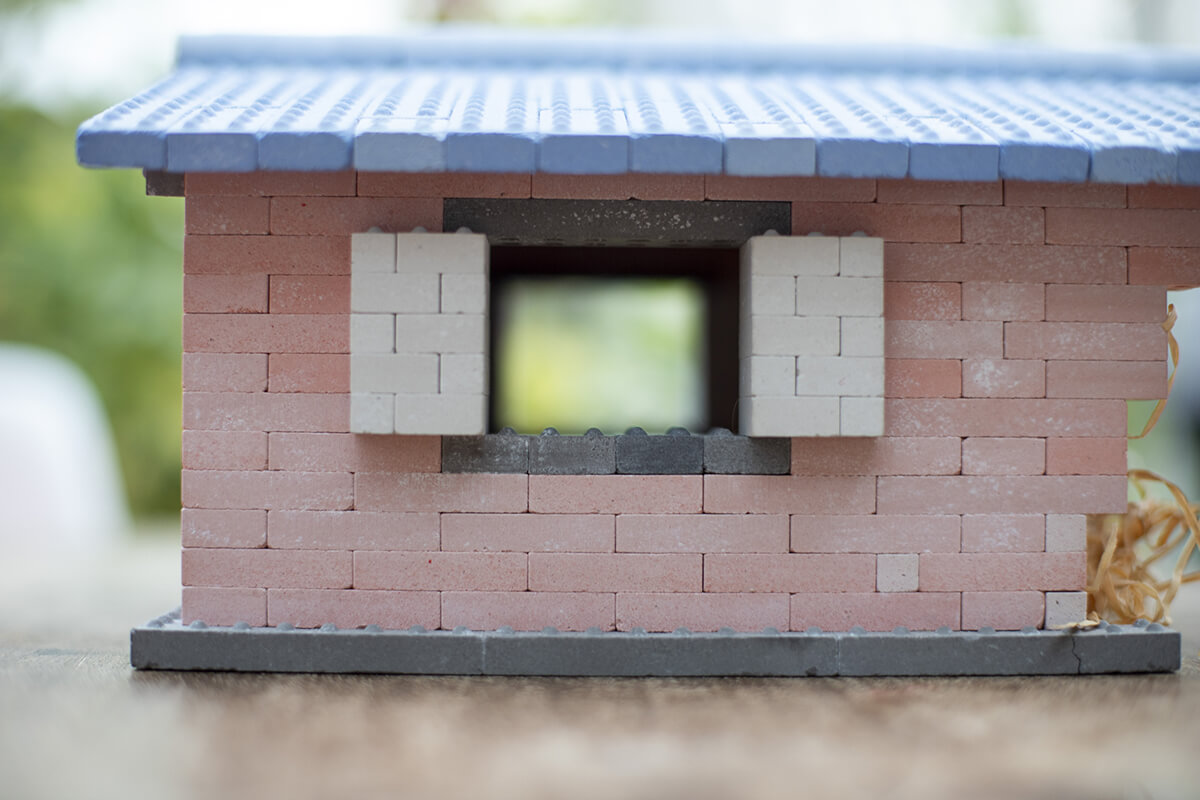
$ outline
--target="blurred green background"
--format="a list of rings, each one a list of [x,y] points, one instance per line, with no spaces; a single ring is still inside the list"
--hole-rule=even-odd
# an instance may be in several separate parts
[[[316,0],[247,2],[182,0],[0,0],[0,341],[32,343],[66,355],[94,380],[113,426],[128,499],[136,515],[174,514],[179,506],[180,344],[182,201],[171,198],[146,198],[141,174],[135,170],[84,170],[75,165],[73,139],[78,122],[144,87],[169,69],[175,40],[181,33],[384,33],[434,21],[535,25],[639,25],[760,35],[765,31],[800,42],[833,40],[957,44],[998,36],[1071,46],[1110,46],[1137,42],[1195,46],[1200,42],[1200,4],[1187,0],[1067,0],[1049,4],[1034,0],[915,0],[903,3],[850,0],[835,5],[814,0],[537,0],[352,0],[335,6]],[[1200,488],[1193,447],[1170,412],[1163,428],[1131,455],[1131,465],[1145,464],[1181,481],[1195,494]],[[1200,365],[1200,336],[1182,340],[1185,359]],[[1130,414],[1140,422],[1146,411],[1135,406]]]

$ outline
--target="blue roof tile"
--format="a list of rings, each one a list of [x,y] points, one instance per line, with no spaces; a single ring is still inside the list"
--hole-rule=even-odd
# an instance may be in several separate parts
[[[174,171],[331,170],[531,172],[608,175],[635,172],[790,175],[990,181],[998,178],[1048,181],[1200,184],[1200,58],[1170,53],[1067,55],[1025,48],[966,50],[724,44],[614,34],[499,32],[449,29],[403,38],[306,39],[202,36],[181,41],[179,67],[170,77],[79,126],[76,157],[85,165]]]

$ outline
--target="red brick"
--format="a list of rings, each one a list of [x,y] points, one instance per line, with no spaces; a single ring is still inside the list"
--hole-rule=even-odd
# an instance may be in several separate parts
[[[1114,322],[1122,323],[1155,322],[1160,323],[1165,319],[1167,311],[1167,297],[1165,287],[1058,285],[1051,284],[1046,287],[1046,320],[1055,321]]]
[[[921,477],[895,476],[878,478],[878,505],[880,514],[992,514],[1059,513],[1117,513],[1125,510],[1126,484],[1124,476],[965,476]]]
[[[1165,358],[1167,351],[1166,335],[1159,324],[1149,323],[1034,322],[1005,322],[1004,343],[1004,356],[1010,359],[1058,359],[1143,361]]]
[[[1044,244],[1045,238],[1044,209],[1036,207],[983,207],[967,206],[962,209],[963,241],[971,243],[1026,244]]]
[[[348,427],[349,406],[348,396],[327,394],[284,394],[187,391],[183,393],[183,428],[195,430],[294,431],[346,431]]]
[[[1124,208],[1126,204],[1126,187],[1120,184],[1076,183],[1049,183],[1014,181],[1004,181],[1005,204],[1011,206],[1084,207]]]
[[[1041,514],[1025,514],[1013,515],[987,514],[975,515],[969,514],[962,517],[962,552],[981,552],[985,553],[1008,552],[1042,552],[1045,548],[1045,516]]]
[[[1067,398],[1076,397],[1129,399],[1133,400],[1158,399],[1166,396],[1167,380],[1167,362],[1165,358],[1159,361],[1047,361],[1047,396]]]
[[[899,282],[889,281],[885,283],[884,300],[884,318],[890,320],[957,320],[961,318],[961,284],[940,282]]]
[[[267,468],[267,436],[264,432],[244,431],[217,431],[183,430],[182,435],[182,468],[188,469],[261,470]]]
[[[459,553],[380,551],[355,551],[354,556],[354,587],[359,589],[423,590],[494,591],[524,591],[527,587],[527,556],[522,553]]]
[[[185,314],[183,321],[183,349],[190,352],[248,353],[276,352],[309,353],[349,353],[349,315],[223,314]]]
[[[909,359],[888,359],[885,366],[885,396],[892,398],[921,397],[961,397],[961,360]]]
[[[932,181],[909,179],[882,179],[878,181],[877,202],[884,203],[942,204],[951,205],[1000,205],[1003,201],[1003,191],[1001,182]]]
[[[183,310],[188,313],[261,313],[267,311],[268,286],[268,276],[264,274],[243,275],[185,275],[183,281]]]
[[[781,630],[787,630],[789,618],[789,603],[787,594],[756,593],[734,594],[686,593],[621,593],[616,597],[616,622],[618,630],[627,631],[639,627],[651,632],[670,632],[682,627],[696,632],[711,632],[727,627],[736,631],[755,632],[771,627]]]
[[[181,513],[181,539],[184,547],[210,548],[261,548],[267,545],[267,512],[263,510],[219,510],[182,508]]]
[[[815,514],[838,513],[871,513],[875,510],[874,491],[875,479],[871,477],[817,477],[795,476],[730,476],[708,475],[704,478],[704,513]]]
[[[1040,321],[1045,318],[1045,286],[1040,283],[997,283],[972,281],[963,284],[963,320]]]
[[[809,593],[792,595],[790,606],[790,630],[801,631],[814,627],[827,631],[847,631],[857,625],[869,631],[891,631],[900,626],[915,630],[935,630],[942,627],[960,629],[960,595],[956,593],[920,593]]]
[[[472,198],[529,198],[531,194],[531,176],[526,173],[409,173],[387,172],[359,172],[358,177],[358,196],[429,198],[467,197]]]
[[[636,174],[606,175],[570,175],[535,173],[532,180],[532,194],[533,198],[619,200],[635,199],[644,200],[704,200],[704,175]]]
[[[344,276],[312,275],[271,275],[269,309],[274,314],[346,314],[350,312],[350,281]]]
[[[445,551],[524,552],[614,552],[614,516],[595,514],[448,514],[441,514],[441,549]]]
[[[697,592],[702,590],[704,567],[702,554],[560,553],[530,553],[529,558],[529,587],[530,591],[635,592]]]
[[[1046,362],[1041,360],[993,359],[969,359],[962,362],[962,393],[964,397],[997,398],[1039,398],[1046,396]]]
[[[962,630],[978,630],[984,627],[990,627],[996,630],[1020,630],[1027,626],[1041,627],[1044,618],[1045,598],[1043,592],[1031,591],[1015,592],[964,592],[962,596]]]
[[[1190,186],[1152,184],[1130,185],[1128,189],[1128,204],[1130,208],[1169,208],[1192,209],[1200,208],[1200,187]]]
[[[201,195],[306,196],[351,196],[355,194],[356,174],[352,171],[328,172],[291,172],[257,171],[249,173],[188,173],[185,177],[185,191],[187,195]]]
[[[269,440],[270,468],[299,471],[396,472],[440,472],[440,436],[375,436],[333,433],[272,433]]]
[[[268,625],[275,626],[287,622],[298,628],[317,628],[329,622],[341,629],[353,629],[375,624],[385,629],[398,630],[418,625],[435,631],[440,625],[440,594],[435,592],[300,589],[269,589],[268,594]]]
[[[187,234],[252,235],[265,235],[269,230],[269,199],[260,197],[211,195],[187,197],[185,203],[185,229]]]
[[[506,626],[519,630],[539,630],[551,626],[563,631],[583,631],[596,626],[603,630],[614,630],[616,617],[615,594],[609,593],[530,592],[442,592],[442,628],[449,629],[462,626],[472,630],[493,630]]]
[[[182,554],[182,581],[184,586],[210,586],[280,588],[350,588],[352,578],[352,566],[351,553],[336,551],[283,551],[267,549],[238,550],[232,549],[199,549],[185,548]]]
[[[359,511],[301,511],[273,510],[267,514],[267,542],[274,549],[428,551],[439,549],[439,516],[434,513],[375,512]]]
[[[350,384],[350,357],[346,354],[272,353],[269,358],[268,369],[268,384],[270,392],[293,393],[348,393]]]
[[[962,475],[1039,475],[1045,473],[1045,440],[1040,438],[1002,438],[973,437],[962,440]]]
[[[901,437],[858,437],[852,438],[827,437],[823,438],[797,438],[792,441],[792,475],[887,475],[896,474],[919,475],[952,474],[959,472],[960,460],[960,440],[956,437],[905,438]]]
[[[521,474],[471,474],[358,472],[355,476],[355,494],[356,508],[360,510],[454,512],[524,512],[528,508],[529,476]]]
[[[1127,438],[1080,438],[1047,438],[1046,467],[1047,474],[1062,475],[1125,475],[1127,470]]]
[[[182,357],[182,383],[185,391],[236,392],[264,392],[267,387],[267,356],[263,354],[230,354],[184,353]]]
[[[736,514],[670,515],[647,515],[621,514],[616,519],[616,550],[621,552],[666,553],[788,553],[788,517],[780,515]]]
[[[832,236],[848,236],[858,231],[893,242],[961,242],[960,210],[957,206],[937,205],[888,205],[873,203],[812,203],[792,202],[792,232],[799,235],[817,232]],[[939,276],[929,280],[946,280],[948,276]]]
[[[267,624],[267,593],[264,588],[186,587],[182,588],[182,603],[181,622],[186,625],[198,620],[214,626],[231,626],[239,622],[244,622],[252,626],[260,627]]]
[[[875,588],[876,559],[870,554],[839,554],[709,554],[704,556],[704,591],[709,592],[842,592],[871,591]]]
[[[1003,356],[1004,340],[1003,322],[984,322],[897,320],[887,319],[885,325],[885,352],[888,358],[934,358],[999,357]]]
[[[346,235],[378,227],[384,232],[408,232],[419,226],[431,231],[442,231],[442,200],[437,198],[293,197],[271,199],[271,233],[289,235]]]
[[[1163,286],[1171,290],[1183,290],[1200,286],[1200,248],[1155,248],[1133,247],[1129,249],[1129,284]]]
[[[253,273],[350,275],[350,236],[199,236],[189,235],[184,237],[184,274],[248,274]]]
[[[876,197],[877,185],[875,180],[804,177],[745,177],[722,175],[710,175],[705,178],[705,198],[712,200],[788,201],[801,202],[873,202]]]
[[[532,475],[529,479],[529,510],[540,513],[598,513],[605,514],[628,513],[666,514],[673,513],[699,513],[701,509],[704,489],[701,476],[682,475],[644,476],[637,475],[569,476]]]
[[[920,555],[920,591],[1019,591],[1076,590],[1083,589],[1086,583],[1085,553],[973,553],[951,554],[932,553]]]
[[[979,244],[936,244],[887,242],[884,249],[885,274],[889,281],[1001,281],[1023,283],[1041,283],[1045,282],[1094,284],[1101,283],[1122,284],[1126,283],[1126,252],[1124,247],[1103,247]]]
[[[990,399],[900,399],[887,401],[885,414],[889,436],[1008,436],[1029,437],[1064,436],[1083,437],[1124,435],[1126,426],[1125,403],[1115,400],[1015,399]]]
[[[800,553],[891,553],[958,552],[960,548],[960,518],[955,515],[930,516],[926,515],[883,516],[879,515],[835,515],[822,516],[796,515],[791,517],[791,550]]]
[[[1169,246],[1192,247],[1200,246],[1200,209],[1102,209],[1056,208],[1046,210],[1046,241],[1050,243],[1071,244],[1107,244],[1127,246]]]
[[[263,509],[328,510],[347,509],[353,506],[352,477],[349,473],[311,473],[258,471],[188,470],[182,471],[181,492],[184,506],[197,508],[234,509]]]

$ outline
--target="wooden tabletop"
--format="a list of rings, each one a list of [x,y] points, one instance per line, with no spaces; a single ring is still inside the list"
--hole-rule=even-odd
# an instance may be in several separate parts
[[[68,556],[8,555],[0,563],[0,798],[401,797],[436,798],[682,798],[879,796],[884,797],[1075,797],[1196,798],[1200,793],[1200,590],[1192,586],[1175,605],[1176,625],[1184,632],[1185,668],[1175,675],[1023,678],[886,679],[596,679],[392,677],[135,672],[128,667],[128,629],[179,604],[178,538],[142,536],[109,551]]]

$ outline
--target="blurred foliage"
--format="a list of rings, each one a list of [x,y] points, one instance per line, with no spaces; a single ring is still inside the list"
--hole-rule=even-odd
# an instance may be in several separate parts
[[[73,158],[76,121],[64,122],[25,107],[0,106],[0,266],[0,340],[28,343],[60,352],[78,364],[95,383],[112,423],[131,506],[136,514],[177,511],[179,504],[181,265],[182,200],[145,197],[142,175],[137,170],[83,170]]]
[[[705,297],[697,283],[686,279],[626,280],[575,277],[571,278],[513,280],[497,300],[506,328],[500,332],[492,366],[496,373],[496,415],[498,426],[510,426],[522,433],[537,433],[551,425],[564,434],[579,434],[594,426],[612,434],[636,425],[654,434],[676,425],[696,430],[706,427],[703,354]]]

